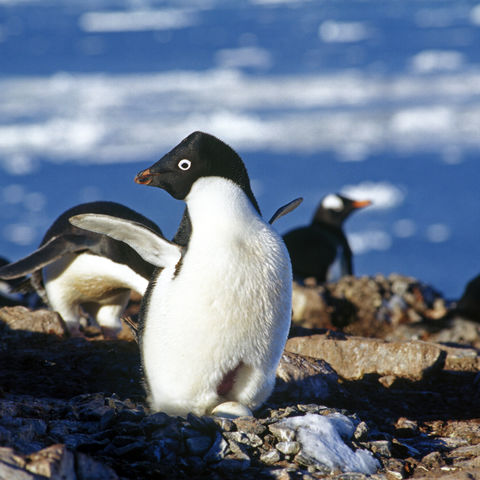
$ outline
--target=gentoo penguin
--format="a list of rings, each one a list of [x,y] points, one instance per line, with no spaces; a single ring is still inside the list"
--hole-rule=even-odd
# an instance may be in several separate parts
[[[104,216],[84,215],[70,219],[75,225],[107,234],[126,242],[148,261],[162,268],[154,274],[144,297],[141,310],[139,340],[147,389],[152,410],[183,416],[190,412],[197,414],[245,414],[261,405],[271,393],[275,380],[275,374],[288,334],[291,316],[292,276],[288,252],[282,239],[261,216],[257,202],[252,192],[246,168],[237,153],[222,141],[206,133],[194,132],[152,166],[140,172],[135,179],[137,183],[162,188],[175,198],[186,202],[186,209],[173,243],[140,225]],[[279,210],[281,216],[293,207]]]
[[[357,209],[365,207],[371,204],[370,200],[356,201],[338,194],[329,194],[322,199],[309,226],[301,227],[288,232],[283,237],[290,255],[294,278],[301,280],[308,277],[313,277],[320,283],[327,281],[338,281],[342,276],[353,274],[352,259],[352,253],[346,237],[342,229],[343,222],[351,213]]]
[[[50,307],[61,315],[73,335],[78,334],[83,311],[98,323],[107,336],[115,335],[121,328],[120,317],[128,302],[131,290],[143,295],[154,270],[153,266],[144,260],[128,245],[104,235],[80,229],[70,224],[68,219],[73,215],[85,213],[106,214],[141,224],[160,234],[160,230],[156,224],[128,207],[112,202],[92,202],[73,207],[60,215],[47,231],[38,249],[30,255],[16,262],[0,268],[0,278],[9,279],[31,274],[31,282],[39,294]]]

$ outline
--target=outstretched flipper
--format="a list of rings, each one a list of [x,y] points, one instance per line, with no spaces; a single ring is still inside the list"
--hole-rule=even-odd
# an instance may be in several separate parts
[[[85,237],[76,235],[63,235],[54,237],[31,254],[13,263],[8,264],[0,268],[0,278],[7,280],[21,277],[39,270],[69,253],[79,252],[87,250],[91,244],[95,242]]]
[[[102,214],[80,214],[69,218],[70,222],[77,227],[87,230],[106,235],[116,240],[124,242],[137,252],[144,260],[158,267],[165,267],[176,264],[180,260],[182,253],[181,247],[167,240],[157,232],[141,224],[136,222]]]
[[[292,201],[281,207],[275,212],[271,218],[270,217],[269,223],[272,224],[281,217],[293,211],[294,210],[302,203],[303,199],[304,198],[300,197]]]

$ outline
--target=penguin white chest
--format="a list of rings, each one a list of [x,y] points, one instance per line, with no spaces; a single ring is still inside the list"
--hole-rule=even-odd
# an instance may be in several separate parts
[[[179,414],[188,412],[207,413],[222,400],[219,386],[232,371],[237,372],[235,384],[226,396],[254,408],[264,400],[273,387],[275,371],[285,343],[290,323],[291,305],[291,269],[288,254],[282,240],[258,215],[242,190],[232,182],[215,177],[196,181],[187,200],[193,228],[187,250],[175,275],[175,267],[167,268],[161,273],[151,294],[144,318],[143,358],[153,408]]]

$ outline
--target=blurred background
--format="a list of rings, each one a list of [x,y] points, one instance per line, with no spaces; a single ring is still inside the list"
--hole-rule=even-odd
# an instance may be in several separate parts
[[[372,199],[375,205],[351,216],[345,227],[355,255],[354,264],[357,275],[400,273],[413,276],[438,288],[447,298],[458,299],[467,281],[480,272],[480,173],[478,169],[480,140],[480,3],[457,0],[414,0],[314,1],[290,0],[212,1],[73,0],[0,0],[0,256],[15,260],[33,251],[54,219],[67,208],[84,201],[111,200],[126,204],[157,222],[169,238],[175,231],[185,205],[162,191],[133,183],[136,172],[149,166],[195,129],[211,133],[230,144],[243,157],[253,182],[253,188],[265,217],[293,198],[303,195],[305,203],[275,224],[280,233],[309,222],[322,195],[338,191],[358,199]]]

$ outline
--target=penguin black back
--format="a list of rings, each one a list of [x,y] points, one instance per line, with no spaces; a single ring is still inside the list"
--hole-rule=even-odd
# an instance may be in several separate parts
[[[130,266],[137,273],[147,278],[153,273],[153,266],[145,261],[131,248],[123,242],[113,241],[107,236],[81,229],[73,225],[69,222],[69,218],[76,215],[85,213],[104,214],[113,216],[124,219],[142,223],[158,233],[162,234],[160,228],[153,222],[149,219],[129,208],[119,203],[106,201],[98,201],[81,204],[73,207],[62,213],[47,231],[44,236],[40,245],[43,245],[53,238],[59,235],[88,236],[91,241],[85,249],[98,255],[107,257],[116,262]]]
[[[309,277],[314,277],[319,284],[326,281],[337,280],[340,276],[353,274],[352,253],[346,237],[342,229],[343,223],[354,210],[370,205],[371,201],[356,201],[338,194],[330,194],[323,198],[316,210],[310,225],[298,228],[288,232],[283,237],[290,255],[294,277],[300,280]],[[339,271],[334,272],[333,266]]]

